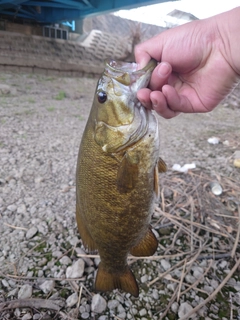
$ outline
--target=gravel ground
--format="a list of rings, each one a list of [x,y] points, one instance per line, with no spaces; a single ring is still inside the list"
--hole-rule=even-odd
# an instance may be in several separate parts
[[[188,250],[189,237],[178,228],[156,229],[156,234],[160,243],[156,259],[131,260],[132,268],[140,285],[140,295],[137,299],[118,291],[106,294],[95,294],[92,288],[96,269],[99,262],[98,256],[86,256],[77,231],[75,219],[75,173],[78,148],[91,105],[97,78],[64,78],[27,74],[2,74],[0,78],[0,274],[0,319],[100,319],[184,319],[185,315],[199,305],[220,286],[225,276],[231,272],[238,258],[239,246],[237,245],[233,259],[227,253],[218,259],[200,259],[186,260],[182,251]],[[196,163],[198,176],[202,171],[211,180],[223,178],[233,182],[235,187],[231,189],[234,206],[237,202],[235,193],[240,186],[240,169],[235,167],[233,163],[234,159],[240,155],[240,109],[225,103],[209,114],[183,115],[171,120],[160,119],[162,148],[161,155],[170,169],[175,164]],[[240,313],[240,276],[235,273],[211,303],[206,304],[189,318],[193,319],[236,319]],[[229,243],[225,251],[229,253],[237,234],[228,230],[230,235],[227,241],[218,234],[207,233],[211,243]],[[189,174],[172,174],[171,169],[164,179],[169,180],[176,185],[184,179],[187,186]],[[172,205],[175,193],[165,189],[166,204]],[[219,143],[215,145],[208,143],[207,139],[213,136],[219,138]],[[160,214],[156,212],[154,218],[157,222]],[[176,289],[181,286],[178,297]],[[174,242],[174,248],[169,249]]]

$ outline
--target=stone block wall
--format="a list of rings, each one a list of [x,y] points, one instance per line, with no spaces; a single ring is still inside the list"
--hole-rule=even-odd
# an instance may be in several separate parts
[[[12,32],[0,31],[0,66],[1,70],[19,71],[48,74],[79,75],[86,73],[95,74],[99,75],[102,71],[104,66],[104,60],[108,58],[123,59],[128,55],[131,50],[131,44],[126,41],[122,43],[119,37],[96,30],[92,30],[83,42],[46,38],[39,36],[21,34]]]

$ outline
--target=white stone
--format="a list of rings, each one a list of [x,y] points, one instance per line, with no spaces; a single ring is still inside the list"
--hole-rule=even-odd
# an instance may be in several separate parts
[[[10,211],[13,212],[17,210],[17,206],[13,204],[11,205],[10,205],[6,208]]]
[[[125,311],[123,312],[119,314],[118,313],[118,318],[121,319],[125,319],[126,317],[127,316]]]
[[[50,292],[54,289],[55,283],[53,280],[47,280],[45,281],[39,286],[41,290],[45,293],[49,293]]]
[[[81,318],[84,319],[89,319],[89,313],[87,312],[85,312],[81,314]]]
[[[181,303],[181,304],[179,308],[178,313],[179,318],[183,317],[193,310],[193,308],[189,303],[185,302]],[[191,316],[194,317],[194,315]]]
[[[17,209],[17,213],[20,214],[25,214],[26,212],[26,208],[25,204],[20,204]]]
[[[141,283],[144,283],[148,281],[148,275],[146,274],[142,276],[141,279]]]
[[[162,259],[160,262],[162,267],[165,271],[171,268],[171,266],[169,262],[165,259]]]
[[[33,290],[31,285],[27,284],[23,285],[20,289],[18,293],[18,299],[27,299],[31,297],[32,296],[32,292]]]
[[[111,310],[112,310],[118,307],[119,303],[119,301],[114,299],[115,300],[109,300],[107,306],[108,304],[108,308]]]
[[[68,256],[64,256],[58,261],[63,265],[69,265],[73,262],[72,261]]]
[[[193,270],[193,276],[197,279],[198,279],[202,278],[204,271],[201,267],[195,267],[191,269]]]
[[[210,294],[214,291],[213,287],[206,285],[204,285],[203,290],[209,293]]]
[[[66,301],[66,303],[67,307],[71,307],[75,305],[78,301],[78,297],[77,293],[74,293],[68,297]]]
[[[21,319],[22,320],[28,320],[32,319],[32,315],[30,313],[26,313]]]
[[[221,262],[218,266],[219,268],[224,269],[228,264],[228,262],[224,260],[222,261]]]
[[[173,313],[177,313],[177,312],[179,308],[179,306],[177,302],[173,302],[171,306],[171,309]]]
[[[83,276],[84,270],[84,261],[82,259],[78,259],[73,265],[68,267],[66,271],[66,277],[69,278],[81,278]]]
[[[196,280],[197,279],[190,274],[187,274],[185,277],[186,282],[190,284],[193,284]]]
[[[146,309],[141,309],[139,312],[139,314],[141,317],[146,315],[147,313]]]
[[[48,231],[48,226],[46,222],[44,221],[43,221],[36,227],[38,227],[38,231],[44,235],[47,235]]]
[[[30,239],[35,236],[38,231],[38,229],[34,226],[32,227],[27,231],[26,235],[26,239]]]
[[[157,289],[153,289],[152,296],[155,300],[158,300],[159,298],[159,294]]]
[[[101,313],[106,309],[107,305],[107,303],[105,299],[99,294],[95,294],[92,299],[91,308],[92,311],[97,313]]]

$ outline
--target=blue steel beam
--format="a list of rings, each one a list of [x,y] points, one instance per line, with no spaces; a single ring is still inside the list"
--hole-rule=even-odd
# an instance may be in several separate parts
[[[41,1],[28,1],[27,4],[27,6],[38,6],[46,8],[48,7],[50,8],[54,8],[71,9],[84,10],[90,8],[86,4],[74,2],[75,1],[70,1],[66,3],[66,1],[61,1],[60,3],[54,2],[44,2],[44,3]]]
[[[18,4],[26,3],[26,0],[0,0],[0,6],[3,4],[7,4],[8,3],[14,5],[20,5]]]
[[[32,0],[28,1],[20,0],[0,0],[0,15],[8,15],[35,21],[39,23],[48,24],[57,23],[71,20],[82,19],[89,16],[106,13],[123,9],[128,9],[141,6],[164,2],[170,1],[172,0],[100,0],[54,0],[50,1],[46,0]],[[40,8],[40,11],[35,10],[35,7]]]

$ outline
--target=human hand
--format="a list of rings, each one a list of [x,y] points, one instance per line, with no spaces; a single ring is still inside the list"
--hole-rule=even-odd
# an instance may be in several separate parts
[[[208,19],[195,21],[166,31],[156,36],[137,46],[135,50],[136,61],[140,66],[140,68],[145,66],[150,59],[153,58],[160,62],[153,72],[150,82],[149,87],[138,91],[138,98],[145,107],[154,109],[162,116],[166,118],[171,118],[182,112],[187,113],[211,111],[231,90],[237,78],[238,74],[231,55],[227,47],[228,41],[228,36],[222,27],[227,18],[223,14]]]

